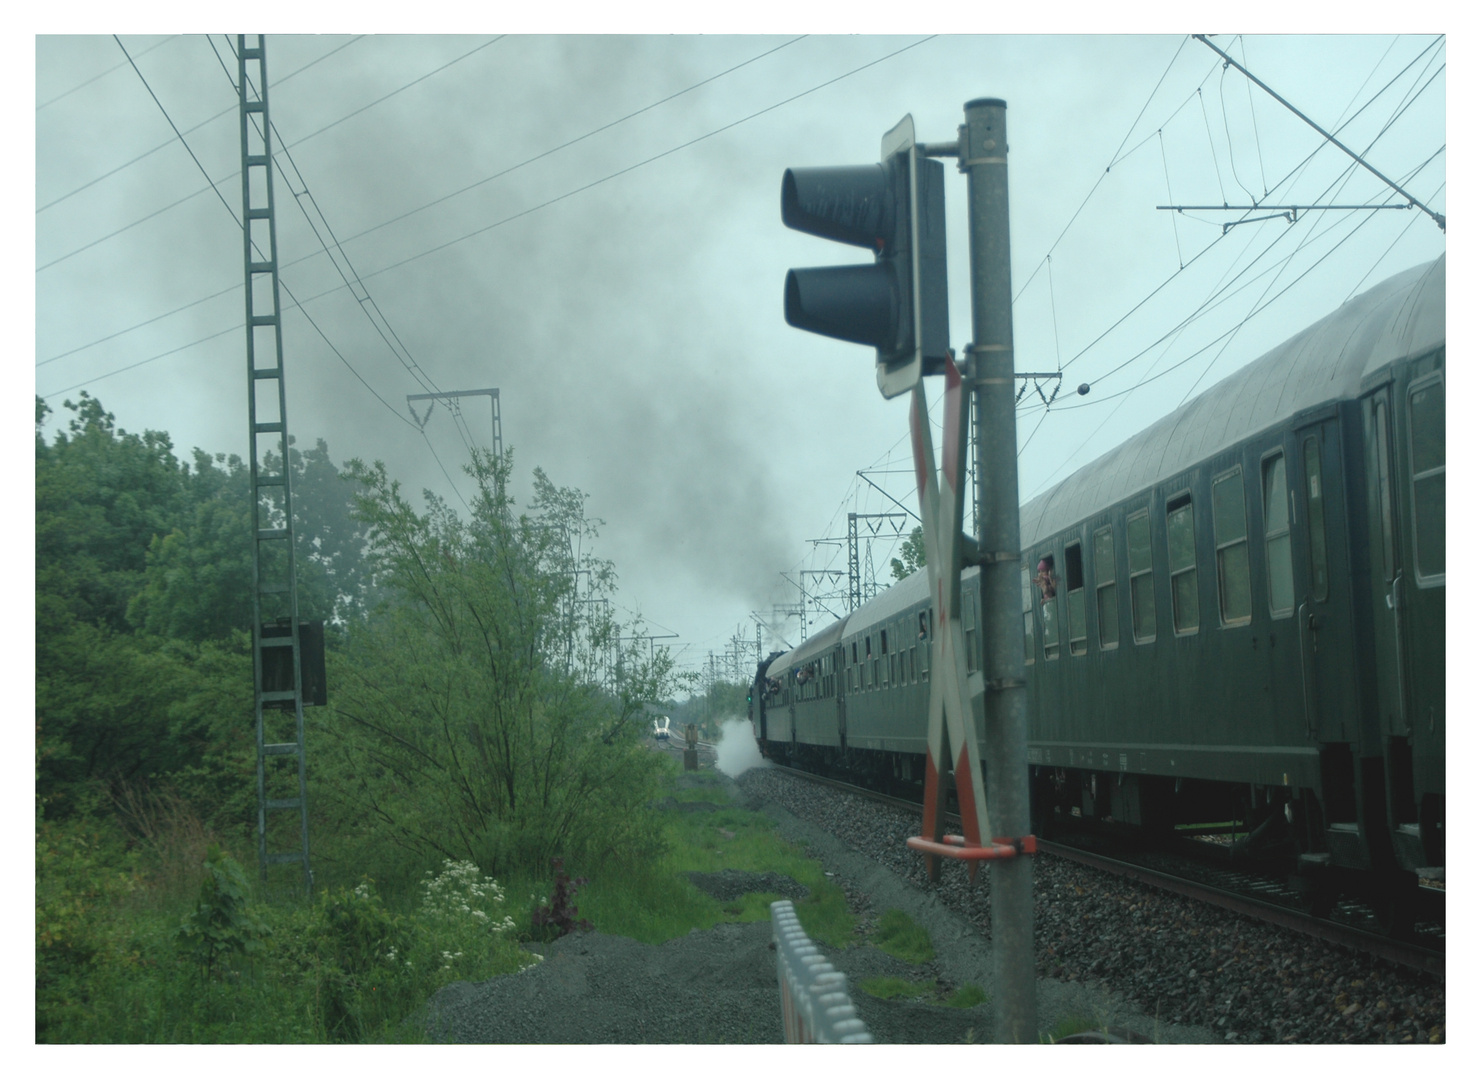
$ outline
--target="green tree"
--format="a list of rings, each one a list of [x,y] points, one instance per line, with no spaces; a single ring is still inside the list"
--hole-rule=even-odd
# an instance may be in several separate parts
[[[890,558],[891,571],[895,580],[902,580],[925,566],[925,556],[922,526],[916,526],[902,544],[901,551],[903,559]]]
[[[146,568],[146,553],[153,537],[170,532],[183,508],[184,474],[166,434],[148,430],[141,437],[120,429],[96,399],[83,392],[80,402],[65,401],[63,405],[75,415],[48,446],[41,428],[51,409],[36,397],[36,589],[48,605],[86,622],[122,631],[130,628],[126,615],[129,600],[140,589]]]
[[[662,700],[673,679],[667,651],[650,656],[645,641],[622,645],[623,627],[607,614],[614,571],[587,549],[596,528],[583,514],[584,497],[535,472],[535,498],[520,514],[505,495],[511,460],[478,452],[466,470],[478,488],[467,523],[429,492],[427,514],[417,514],[381,464],[349,463],[370,545],[374,584],[389,591],[373,620],[353,638],[328,734],[339,764],[328,781],[346,822],[369,822],[387,840],[427,858],[467,859],[494,873],[515,865],[540,872],[554,853],[588,861],[651,849],[656,841],[642,808],[654,795],[659,761],[639,744],[646,726],[645,703]]]

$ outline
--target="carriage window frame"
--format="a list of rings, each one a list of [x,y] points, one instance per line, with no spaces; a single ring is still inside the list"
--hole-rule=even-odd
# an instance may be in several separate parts
[[[1022,578],[1022,610],[1024,625],[1025,664],[1032,665],[1035,661],[1034,651],[1035,647],[1034,604],[1035,589],[1029,564],[1025,563],[1021,566]]]
[[[1292,618],[1295,608],[1295,593],[1293,571],[1293,502],[1289,487],[1289,465],[1283,446],[1262,455],[1260,469],[1262,526],[1264,534],[1266,588],[1266,600],[1271,619]],[[1277,463],[1281,466],[1285,496],[1281,504],[1285,517],[1282,525],[1271,528],[1271,509],[1274,504],[1269,487],[1273,466]],[[1276,606],[1275,587],[1276,580],[1275,569],[1277,564],[1283,567],[1286,578],[1290,584],[1290,601],[1287,607]],[[1276,555],[1282,546],[1283,556]]]
[[[1072,657],[1086,655],[1088,650],[1088,631],[1085,598],[1084,548],[1082,542],[1077,538],[1064,545],[1064,581],[1066,585],[1069,632],[1069,652]]]
[[[1114,525],[1110,523],[1092,531],[1091,540],[1095,577],[1098,648],[1103,651],[1117,649],[1119,642],[1119,624],[1117,578],[1116,573]],[[1102,559],[1101,539],[1107,540],[1108,557]]]
[[[1189,636],[1198,633],[1200,628],[1200,584],[1197,570],[1195,501],[1191,489],[1183,489],[1170,497],[1165,501],[1166,544],[1169,581],[1172,605],[1173,628],[1175,636]],[[1185,509],[1187,513],[1187,549],[1188,561],[1180,564],[1176,562],[1173,550],[1174,515],[1178,515]],[[1179,580],[1190,577],[1192,590],[1182,593],[1187,599],[1179,605]],[[1180,525],[1175,528],[1180,533]]]
[[[1058,581],[1055,573],[1054,595],[1044,602],[1039,589],[1038,605],[1042,629],[1042,645],[1044,658],[1048,661],[1057,661],[1061,656],[1062,634],[1061,621],[1058,609]],[[1057,569],[1059,562],[1052,548],[1038,555],[1038,563],[1049,558]],[[1050,641],[1049,632],[1052,628],[1053,636]]]
[[[1444,557],[1444,512],[1445,506],[1444,489],[1447,460],[1447,453],[1442,431],[1438,444],[1440,456],[1438,464],[1420,471],[1414,440],[1415,429],[1413,405],[1415,396],[1422,391],[1437,388],[1440,395],[1440,417],[1447,405],[1444,371],[1440,369],[1411,383],[1406,394],[1409,449],[1408,483],[1411,506],[1415,582],[1421,587],[1443,586],[1445,582]],[[1438,505],[1440,518],[1420,533],[1420,517],[1419,486],[1422,481],[1431,483],[1437,479],[1439,489]],[[1433,555],[1432,544],[1437,540],[1441,568],[1428,573],[1424,572],[1426,550],[1422,540],[1427,536],[1430,542],[1427,554]]]
[[[978,628],[974,598],[962,587],[960,599],[963,633],[963,645],[965,652],[966,668],[968,675],[976,670],[976,658],[979,651],[977,644]]]
[[[1325,602],[1329,596],[1329,557],[1324,502],[1324,480],[1322,464],[1322,440],[1318,431],[1305,437],[1302,442],[1302,454],[1304,469],[1304,495],[1306,504],[1311,592],[1315,602]]]
[[[1225,629],[1248,626],[1252,620],[1253,597],[1248,546],[1248,514],[1241,465],[1214,476],[1211,487],[1220,626]],[[1233,525],[1219,510],[1227,510],[1228,506],[1220,504],[1219,487],[1231,483],[1236,485],[1234,505],[1238,513],[1237,531],[1223,531]],[[1240,587],[1240,575],[1244,609],[1242,614],[1230,614],[1235,590]]]
[[[1147,505],[1127,514],[1125,526],[1131,606],[1132,641],[1140,646],[1155,642],[1157,635],[1157,615],[1154,579],[1154,550],[1150,526],[1150,507]],[[1136,545],[1131,543],[1131,530],[1140,527],[1145,528],[1145,543],[1141,549],[1145,554],[1145,565],[1139,568],[1135,560]],[[1143,609],[1149,615],[1150,633],[1145,635],[1140,633]]]

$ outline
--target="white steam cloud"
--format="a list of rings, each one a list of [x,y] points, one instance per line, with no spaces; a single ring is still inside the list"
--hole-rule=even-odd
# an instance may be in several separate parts
[[[763,758],[756,743],[751,723],[744,718],[732,718],[721,721],[721,734],[716,746],[716,766],[720,771],[733,778],[737,778],[750,769],[770,767],[770,762]]]

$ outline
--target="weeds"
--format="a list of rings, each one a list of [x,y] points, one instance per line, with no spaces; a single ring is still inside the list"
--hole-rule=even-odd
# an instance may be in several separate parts
[[[935,954],[927,931],[916,923],[902,910],[895,908],[884,912],[872,937],[872,943],[886,953],[911,964],[924,964],[934,959]]]

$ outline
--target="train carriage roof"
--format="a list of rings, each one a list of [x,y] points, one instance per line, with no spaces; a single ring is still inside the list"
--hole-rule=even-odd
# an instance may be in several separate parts
[[[1393,362],[1438,348],[1445,341],[1445,256],[1401,273],[1370,289],[1173,412],[1024,505],[1020,514],[1023,549],[1151,486],[1161,480],[1317,405],[1357,396],[1366,377]]]

